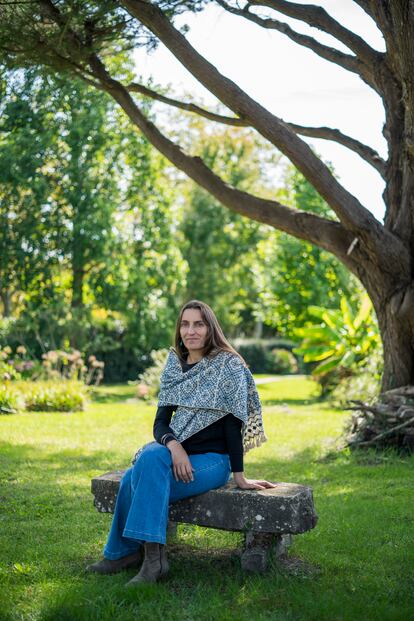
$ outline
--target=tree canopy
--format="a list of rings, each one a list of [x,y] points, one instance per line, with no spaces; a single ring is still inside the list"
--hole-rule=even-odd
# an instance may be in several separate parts
[[[78,0],[41,0],[37,2],[2,2],[1,9],[0,47],[7,62],[15,65],[42,64],[59,71],[68,71],[111,96],[153,145],[176,166],[231,210],[310,242],[332,253],[359,278],[371,297],[378,317],[384,348],[384,385],[388,387],[414,382],[414,295],[413,264],[414,220],[413,216],[414,156],[413,143],[414,127],[413,16],[411,3],[401,0],[392,1],[360,0],[356,2],[375,23],[384,36],[386,52],[374,49],[360,36],[337,21],[320,6],[280,0],[235,1],[209,0],[197,2],[132,0],[82,3]],[[199,53],[186,37],[185,28],[178,29],[174,23],[176,15],[189,10],[198,12],[213,1],[239,18],[252,21],[260,28],[276,30],[325,59],[357,75],[376,92],[383,102],[386,116],[384,134],[388,144],[388,156],[386,162],[368,145],[333,128],[304,127],[286,122],[264,107]],[[329,217],[295,209],[275,199],[265,198],[230,185],[199,156],[188,154],[145,114],[141,96],[151,97],[218,122],[251,127],[288,158],[328,204],[335,216]],[[154,91],[149,85],[129,81],[119,61],[121,55],[137,46],[152,47],[161,41],[192,75],[227,107],[230,113],[223,115]],[[383,224],[354,196],[344,188],[329,168],[303,139],[301,135],[320,137],[338,142],[357,153],[374,167],[386,182],[386,216]],[[281,16],[292,18],[334,38],[339,47],[322,44],[316,36],[304,35],[286,23]]]

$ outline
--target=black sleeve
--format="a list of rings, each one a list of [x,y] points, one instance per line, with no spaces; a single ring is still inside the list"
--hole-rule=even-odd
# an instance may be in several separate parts
[[[159,443],[161,443],[161,439],[165,434],[170,433],[176,436],[169,426],[172,415],[176,408],[176,406],[159,406],[156,415],[153,426],[153,431],[154,439]]]
[[[234,415],[230,414],[224,418],[226,443],[231,465],[232,472],[243,472],[243,459],[242,428],[242,421]]]

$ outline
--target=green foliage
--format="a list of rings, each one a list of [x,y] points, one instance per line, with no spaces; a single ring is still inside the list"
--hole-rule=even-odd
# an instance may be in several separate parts
[[[270,351],[269,359],[270,358],[271,371],[270,372],[283,375],[286,374],[293,374],[298,372],[298,363],[296,358],[292,352],[285,349],[275,348]]]
[[[321,307],[311,306],[309,310],[313,317],[319,319],[319,323],[296,330],[296,336],[302,339],[302,344],[293,351],[303,356],[305,362],[317,363],[311,373],[320,380],[324,393],[329,392],[341,378],[349,376],[357,372],[369,355],[379,348],[380,340],[378,329],[374,316],[371,301],[365,293],[361,298],[359,308],[355,313],[347,299],[343,296],[340,301],[340,309],[329,309]]]
[[[325,306],[334,307],[339,306],[341,296],[345,296],[352,300],[357,299],[359,288],[357,281],[344,266],[333,255],[307,242],[278,231],[271,231],[258,246],[258,268],[255,276],[261,283],[260,300],[261,316],[265,324],[272,327],[288,338],[294,338],[295,329],[311,323],[313,319],[309,309],[313,306]],[[300,172],[289,166],[284,176],[282,188],[278,193],[281,202],[299,210],[308,211],[330,219],[336,218],[326,203]]]
[[[58,411],[62,412],[81,411],[85,409],[86,401],[86,392],[85,385],[81,382],[72,380],[58,382],[54,381],[22,382],[14,384],[15,390],[21,395],[24,400],[24,409],[27,411]]]
[[[146,371],[138,376],[137,396],[145,400],[154,400],[158,395],[160,387],[160,380],[162,372],[165,366],[166,359],[168,354],[169,349],[162,349],[160,350],[155,350],[151,351],[150,356],[153,363],[145,370]]]
[[[54,411],[67,412],[84,410],[86,403],[86,392],[85,385],[81,382],[70,380],[57,382],[55,381],[39,381],[35,382],[25,381],[19,381],[8,383],[0,387],[0,413],[13,413],[21,410],[30,411]]]
[[[177,222],[174,189],[165,171],[166,163],[141,135],[134,131],[112,101],[102,93],[96,92],[76,79],[70,80],[30,70],[3,73],[7,87],[2,104],[4,113],[0,122],[0,220],[0,294],[5,316],[13,313],[13,320],[3,332],[1,343],[15,347],[23,343],[34,361],[45,351],[73,348],[106,361],[106,380],[133,379],[145,366],[142,356],[152,349],[169,345],[185,282],[186,265],[174,239]],[[150,106],[144,102],[143,107],[149,112]]]
[[[189,180],[183,187],[184,202],[182,211],[180,231],[183,237],[182,252],[188,266],[185,295],[186,299],[198,298],[205,301],[214,309],[227,336],[251,335],[257,322],[258,302],[260,286],[257,276],[259,270],[257,248],[260,241],[266,238],[269,232],[264,225],[226,209],[206,191]],[[204,162],[215,171],[233,187],[258,194],[270,195],[275,191],[272,180],[266,178],[266,170],[278,168],[280,157],[261,138],[246,128],[220,128],[214,131],[202,120],[195,117],[185,121],[172,115],[180,143],[185,144],[188,151],[201,156]]]
[[[144,46],[150,49],[155,45],[154,37],[149,36],[145,29],[131,19],[127,13],[112,0],[102,0],[86,3],[81,0],[58,1],[51,11],[47,3],[31,2],[17,2],[11,0],[2,2],[0,6],[0,48],[4,61],[10,66],[45,65],[61,72],[73,71],[75,64],[78,71],[83,68],[87,73],[91,51],[107,55],[120,56],[134,44]],[[65,31],[73,31],[73,36],[65,37],[54,21],[50,19],[53,9],[60,12],[60,17],[65,25]],[[77,37],[84,45],[78,45],[75,41]]]
[[[15,384],[10,384],[6,382],[0,386],[0,414],[11,414],[24,409],[24,400],[22,394],[15,388]]]
[[[0,235],[4,250],[0,258],[1,295],[5,314],[13,313],[16,317],[2,342],[13,347],[24,343],[33,361],[49,350],[81,350],[86,356],[95,355],[105,363],[105,381],[130,380],[145,369],[147,352],[169,346],[179,306],[190,298],[201,298],[212,306],[229,338],[259,334],[268,337],[293,334],[293,327],[309,322],[308,304],[335,303],[340,291],[347,291],[352,298],[352,284],[346,271],[323,252],[226,209],[195,184],[182,180],[136,130],[109,98],[77,81],[32,71],[3,73],[8,86],[5,93],[2,141],[4,165],[0,174],[0,202],[5,224]],[[182,116],[170,125],[190,152],[197,153],[232,186],[268,197],[275,195],[275,172],[280,166],[280,156],[249,128],[222,128],[213,132],[202,119]],[[298,173],[289,173],[284,200],[297,208],[309,208],[326,216],[326,204]],[[259,372],[279,372],[268,354],[261,352],[262,362],[255,367]],[[143,100],[142,105],[151,118],[151,104]],[[37,133],[42,137],[37,148]]]
[[[345,407],[349,406],[350,400],[358,400],[367,403],[372,403],[377,399],[381,389],[381,379],[383,368],[383,359],[381,347],[373,351],[363,363],[356,373],[341,380],[339,384],[334,389],[329,398],[336,407]]]
[[[252,373],[292,373],[297,372],[298,364],[296,358],[290,352],[294,346],[293,342],[280,339],[237,339],[233,341],[233,345],[246,361]]]

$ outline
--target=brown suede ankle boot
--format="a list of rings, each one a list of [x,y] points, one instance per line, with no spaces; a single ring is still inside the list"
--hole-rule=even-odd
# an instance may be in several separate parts
[[[138,567],[142,561],[143,557],[143,549],[141,545],[137,552],[115,560],[105,558],[86,567],[86,571],[102,574],[114,574],[132,567]]]
[[[127,588],[142,583],[154,583],[168,572],[169,566],[166,554],[165,545],[151,542],[146,542],[144,545],[145,555],[143,564],[139,573],[126,584]]]

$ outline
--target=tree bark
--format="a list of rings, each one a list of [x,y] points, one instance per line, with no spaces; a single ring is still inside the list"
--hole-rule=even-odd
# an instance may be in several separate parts
[[[74,263],[72,271],[72,294],[71,307],[74,308],[82,309],[84,305],[83,295],[84,273],[83,265],[78,265]]]
[[[405,385],[414,384],[414,334],[410,322],[401,321],[399,314],[395,315],[392,308],[392,304],[388,304],[383,308],[377,309],[377,316],[383,345],[384,359],[384,369],[382,379],[382,389],[383,391]]]
[[[10,317],[12,313],[11,295],[10,290],[6,289],[3,289],[1,293],[1,298],[3,305],[3,317]]]

